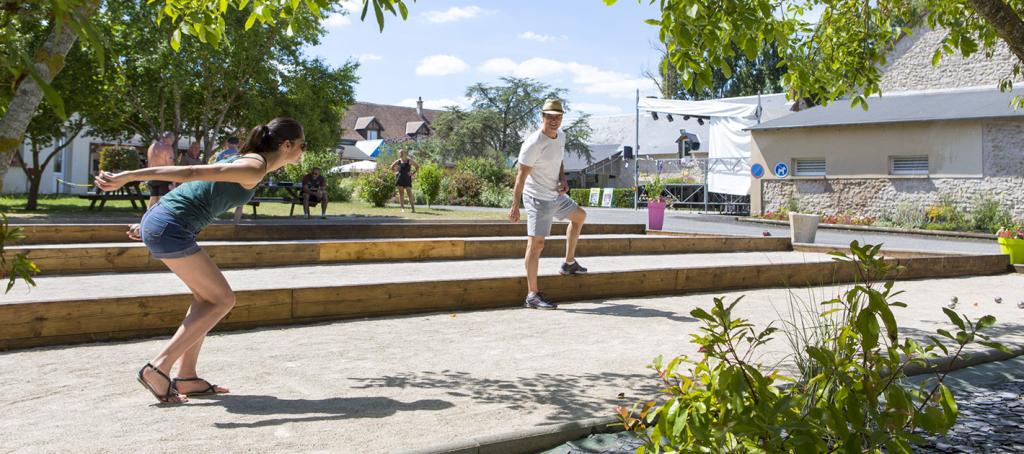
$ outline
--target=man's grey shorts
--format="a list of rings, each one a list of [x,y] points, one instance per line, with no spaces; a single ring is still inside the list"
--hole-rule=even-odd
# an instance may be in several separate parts
[[[579,207],[576,202],[564,193],[554,200],[543,200],[524,194],[523,197],[525,209],[527,216],[527,226],[528,236],[538,236],[545,237],[550,235],[553,219],[566,219]]]

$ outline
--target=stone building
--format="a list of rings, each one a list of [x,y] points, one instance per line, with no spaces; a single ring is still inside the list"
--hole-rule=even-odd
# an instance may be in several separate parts
[[[981,198],[997,199],[1019,219],[1024,217],[1024,111],[1009,107],[1014,95],[1024,95],[1024,88],[1003,94],[995,86],[1001,78],[1009,75],[1015,60],[1003,44],[989,60],[979,53],[967,59],[957,56],[946,56],[937,68],[931,65],[931,57],[945,34],[940,30],[919,29],[899,43],[890,59],[881,82],[883,96],[869,99],[869,111],[853,108],[844,100],[825,107],[816,107],[752,127],[753,161],[769,169],[763,178],[751,181],[752,214],[777,211],[794,199],[803,211],[825,214],[852,214],[882,217],[890,215],[901,204],[912,204],[923,209],[945,199],[953,200],[966,210]],[[779,162],[787,165],[791,174],[781,179],[772,171]]]

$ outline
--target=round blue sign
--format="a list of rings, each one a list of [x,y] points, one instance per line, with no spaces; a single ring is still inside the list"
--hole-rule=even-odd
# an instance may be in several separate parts
[[[776,176],[780,178],[784,178],[788,177],[789,173],[789,168],[787,164],[783,162],[778,162],[773,169]]]
[[[763,165],[759,163],[756,163],[751,166],[751,175],[755,178],[759,178],[763,177],[765,170]]]

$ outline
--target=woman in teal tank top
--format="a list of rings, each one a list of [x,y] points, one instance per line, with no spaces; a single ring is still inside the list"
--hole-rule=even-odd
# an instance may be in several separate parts
[[[157,355],[138,372],[137,380],[162,403],[184,403],[189,395],[225,393],[229,391],[199,377],[197,363],[203,341],[208,332],[231,310],[235,303],[234,293],[220,270],[196,242],[197,233],[227,210],[247,203],[266,174],[289,164],[298,162],[305,148],[304,133],[301,125],[291,118],[276,118],[267,124],[254,127],[239,156],[210,165],[154,167],[112,174],[103,171],[95,180],[96,186],[105,191],[112,191],[132,181],[158,180],[183,183],[163,198],[144,215],[139,231],[141,238],[154,257],[159,259],[192,290],[194,299],[182,323],[172,338]],[[177,379],[170,379],[171,370],[175,363],[179,363]]]

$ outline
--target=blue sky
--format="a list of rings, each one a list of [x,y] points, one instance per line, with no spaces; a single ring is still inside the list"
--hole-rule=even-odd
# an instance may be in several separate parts
[[[554,86],[569,89],[569,99],[576,110],[601,115],[633,112],[635,89],[641,88],[641,95],[657,93],[654,84],[640,73],[645,69],[656,71],[659,55],[651,46],[657,42],[658,30],[642,21],[659,16],[658,8],[645,1],[640,5],[634,0],[622,0],[609,8],[600,0],[526,0],[506,1],[484,0],[421,0],[409,5],[409,18],[405,22],[388,15],[384,33],[379,33],[371,12],[365,23],[359,20],[359,11],[327,17],[325,23],[329,31],[320,45],[306,50],[309,55],[323,57],[329,64],[340,65],[349,59],[358,59],[362,64],[359,73],[361,79],[356,88],[356,100],[388,104],[414,105],[416,97],[423,97],[427,107],[440,109],[443,105],[464,103],[465,87],[477,82],[496,83],[500,77],[509,75],[531,77]],[[346,7],[355,10],[354,2]]]

